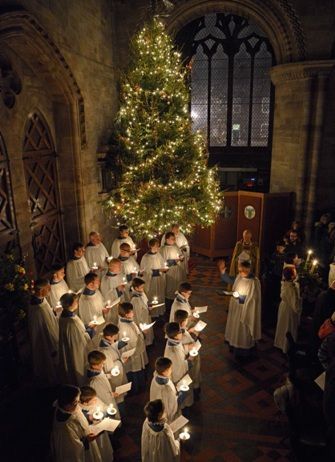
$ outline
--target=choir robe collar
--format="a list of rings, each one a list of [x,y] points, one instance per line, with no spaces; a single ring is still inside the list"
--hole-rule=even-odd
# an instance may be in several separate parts
[[[118,274],[119,273],[115,273],[108,271],[107,270],[106,276],[113,277],[117,276]]]
[[[50,283],[51,285],[55,285],[60,283],[64,280],[54,281],[56,280],[51,280]]]
[[[127,319],[127,318],[120,317],[120,322],[124,323],[128,323],[129,324],[135,322],[131,319]]]
[[[81,259],[83,257],[79,257],[73,256],[70,258],[75,261],[77,261]]]
[[[107,339],[103,338],[100,340],[99,347],[110,347],[112,346],[112,342],[111,344]]]
[[[98,247],[99,245],[100,244],[96,245],[91,242],[90,242],[85,246],[88,247]]]
[[[176,300],[181,303],[186,303],[184,304],[188,303],[188,300],[187,300],[178,292],[177,291]]]
[[[182,343],[178,340],[176,340],[168,338],[167,342],[168,346],[170,346],[174,347],[179,345]]]
[[[91,296],[95,294],[97,292],[94,290],[92,290],[86,287],[85,288],[83,291],[83,295],[87,295]]]
[[[87,369],[86,376],[87,374],[87,378],[92,378],[100,375],[101,373],[101,371],[91,370],[93,369]]]
[[[66,422],[72,415],[72,414],[58,407],[57,406],[56,412],[56,416],[55,416],[57,421],[60,422]]]
[[[131,293],[132,297],[140,297],[144,294],[141,292],[136,291],[136,289],[132,288],[131,288]]]
[[[149,251],[148,253],[147,251],[147,255],[156,255],[159,253],[157,252],[153,252]]]
[[[120,256],[117,258],[121,261],[126,261],[130,258],[128,257],[126,257]]]
[[[64,318],[72,318],[76,316],[76,313],[74,312],[68,311],[70,310],[63,309],[62,314],[61,312],[61,317]]]
[[[159,423],[161,422],[156,423],[150,422],[148,420],[148,424],[151,429],[155,432],[161,432],[164,428],[164,423]]]
[[[169,378],[167,377],[162,376],[157,374],[155,378],[155,381],[160,385],[167,385],[169,381]]]
[[[32,295],[31,300],[31,305],[39,305],[43,303],[44,299],[45,298],[40,298],[35,295]]]

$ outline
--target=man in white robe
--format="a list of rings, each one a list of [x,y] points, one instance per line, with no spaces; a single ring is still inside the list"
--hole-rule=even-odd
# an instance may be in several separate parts
[[[63,294],[69,292],[69,288],[65,280],[65,268],[63,264],[53,265],[52,271],[52,275],[50,281],[50,291],[48,299],[50,305],[59,316],[60,314],[59,309],[60,299]]]
[[[34,375],[41,384],[54,385],[59,383],[58,376],[58,352],[59,330],[58,321],[55,314],[49,304],[47,298],[50,292],[50,285],[48,279],[40,279],[35,281],[34,290],[34,294],[31,298],[27,313],[28,328],[31,346],[32,354]]]
[[[96,437],[89,430],[89,425],[87,420],[79,406],[80,389],[71,385],[63,385],[59,392],[55,408],[55,412],[51,437],[51,453],[53,462],[109,462],[106,460],[102,459],[99,449],[96,442]]]
[[[188,274],[189,270],[188,266],[190,255],[190,248],[189,243],[186,237],[183,232],[180,231],[180,227],[179,224],[173,224],[171,227],[171,232],[173,232],[175,236],[176,240],[176,244],[182,252],[183,256],[185,257],[182,263],[184,266],[186,274]],[[162,247],[165,243],[166,233],[165,233],[162,238],[161,243]]]
[[[164,304],[164,305],[152,308],[151,315],[155,317],[165,314],[165,301],[166,279],[166,273],[168,269],[165,265],[164,259],[159,252],[160,247],[158,239],[154,238],[149,241],[149,251],[142,258],[140,267],[143,272],[143,278],[145,281],[145,291],[150,302],[154,300],[157,305]]]
[[[109,311],[105,307],[104,301],[101,293],[99,289],[100,285],[100,280],[98,276],[94,273],[88,273],[85,277],[85,288],[80,296],[79,301],[79,315],[85,326],[87,326],[93,322],[96,319],[105,316],[103,315]]]
[[[71,293],[65,294],[60,299],[63,310],[59,320],[59,366],[62,383],[70,383],[82,386],[85,381],[85,374],[88,351],[93,348],[91,338],[82,321],[76,314],[78,307],[78,295]],[[91,323],[89,327],[89,333],[94,333],[94,327]]]
[[[228,284],[233,284],[232,291],[233,295],[230,300],[229,309],[225,333],[225,338],[236,355],[249,355],[256,344],[256,341],[261,339],[261,289],[259,280],[251,272],[251,265],[250,261],[241,261],[238,265],[238,276],[235,278],[227,275],[225,261],[219,261],[219,268],[222,281]]]
[[[150,401],[157,399],[161,399],[164,405],[168,423],[172,423],[180,414],[180,403],[182,402],[183,392],[178,392],[171,379],[173,365],[169,358],[159,357],[155,363],[155,370],[150,389]]]
[[[119,237],[115,239],[112,245],[111,252],[111,256],[114,258],[118,258],[120,254],[120,245],[124,243],[126,243],[130,245],[131,253],[135,256],[135,260],[137,257],[136,250],[136,246],[133,240],[129,235],[129,230],[128,226],[122,224],[119,228]]]
[[[166,295],[165,293],[167,307],[168,309],[171,307],[173,299],[175,298],[175,294],[179,287],[180,283],[186,281],[186,274],[184,269],[181,264],[181,262],[183,259],[182,253],[178,247],[175,242],[175,235],[171,232],[167,232],[165,238],[165,244],[161,247],[160,252],[164,260],[169,269],[166,275]]]
[[[151,401],[145,406],[144,410],[147,417],[143,424],[141,442],[141,446],[142,462],[180,462],[180,443],[175,437],[168,423],[165,422],[165,411],[163,402],[159,399]]]
[[[66,268],[66,278],[69,286],[72,291],[77,292],[84,288],[84,279],[85,275],[89,273],[90,270],[85,257],[85,248],[82,243],[78,242],[73,245],[73,250],[72,258],[68,262]]]
[[[92,231],[89,235],[89,242],[86,247],[86,259],[89,266],[91,270],[95,269],[101,273],[106,269],[107,265],[107,259],[110,257],[102,241],[101,235],[97,231]]]

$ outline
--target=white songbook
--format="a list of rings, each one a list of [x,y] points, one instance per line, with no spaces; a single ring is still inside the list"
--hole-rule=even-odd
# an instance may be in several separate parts
[[[170,427],[173,433],[175,433],[177,432],[189,422],[189,420],[182,415],[181,415],[170,424]]]
[[[119,394],[120,395],[125,393],[131,390],[132,384],[132,382],[128,382],[128,383],[119,386],[115,388],[115,392]]]
[[[145,331],[149,329],[154,325],[156,321],[153,322],[149,324],[144,323],[140,323],[139,326],[142,331]]]
[[[194,326],[194,330],[197,332],[201,332],[207,325],[207,323],[206,323],[201,320],[199,320],[197,324]]]
[[[97,326],[101,325],[105,323],[105,320],[103,316],[97,316],[99,317],[95,317],[91,322],[91,324],[97,325]]]
[[[97,435],[100,433],[104,431],[114,432],[116,428],[120,425],[121,421],[115,419],[105,418],[97,424],[89,425],[89,433],[94,433],[92,434]]]
[[[122,353],[121,358],[123,360],[132,356],[135,352],[136,348],[135,348],[128,350]]]
[[[208,306],[203,306],[201,307],[195,307],[195,310],[199,313],[203,313],[207,312]]]
[[[202,346],[201,342],[198,340],[193,344],[195,345],[191,348],[197,351],[199,351]]]
[[[121,299],[120,297],[115,300],[107,304],[107,301],[105,301],[106,305],[106,308],[110,309],[111,308],[115,306],[120,303]]]
[[[181,391],[180,387],[189,387],[189,386],[192,382],[192,380],[188,373],[176,384],[177,391]]]

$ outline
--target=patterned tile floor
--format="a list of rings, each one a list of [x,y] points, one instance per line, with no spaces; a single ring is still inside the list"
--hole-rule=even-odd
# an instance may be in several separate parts
[[[233,357],[224,341],[224,331],[227,314],[226,300],[215,292],[221,287],[216,267],[208,260],[195,259],[193,263],[190,278],[193,287],[192,304],[197,305],[209,304],[209,311],[201,317],[208,323],[201,352],[202,370],[203,377],[201,399],[195,403],[190,414],[190,423],[191,439],[182,445],[182,462],[205,462],[282,462],[292,460],[290,449],[282,443],[287,433],[286,420],[278,414],[272,398],[273,390],[281,383],[286,364],[285,357],[273,348],[273,331],[265,329],[255,357],[238,361]],[[52,413],[51,404],[55,396],[55,390],[37,392],[32,386],[14,393],[15,399],[2,404],[0,411],[3,417],[0,424],[0,436],[3,442],[0,452],[2,462],[13,461],[38,462],[49,461],[48,452],[48,437]],[[120,437],[121,447],[115,454],[114,462],[133,462],[140,461],[140,440],[143,417],[143,407],[148,399],[148,393],[128,399],[128,416]],[[147,375],[150,384],[154,360],[163,353],[165,343],[161,326],[156,326],[156,344],[149,350],[151,367]]]

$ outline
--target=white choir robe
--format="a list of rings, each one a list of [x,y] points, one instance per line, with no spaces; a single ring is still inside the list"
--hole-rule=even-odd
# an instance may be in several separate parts
[[[185,350],[181,342],[173,341],[175,340],[167,339],[166,345],[164,353],[164,357],[169,358],[172,362],[172,374],[171,378],[172,382],[176,385],[185,375],[189,373],[189,368]],[[191,383],[189,391],[185,393],[185,398],[182,403],[182,408],[191,406],[193,403],[193,388]]]
[[[174,317],[177,310],[183,310],[188,312],[189,316],[192,316],[192,312],[191,307],[189,300],[185,299],[178,291],[177,294],[175,298],[171,307],[169,322],[173,322],[175,321]]]
[[[28,327],[32,353],[34,376],[43,383],[54,385],[59,383],[57,371],[58,367],[59,333],[59,328],[58,321],[54,313],[47,300],[44,298],[40,300],[34,298],[36,304],[30,304],[28,308],[27,315]]]
[[[109,256],[109,255],[106,248],[103,243],[99,243],[98,245],[94,245],[90,243],[86,246],[85,256],[88,264],[90,268],[92,268],[95,262],[99,268],[107,268],[107,263],[106,258],[110,257]]]
[[[62,295],[69,292],[69,288],[65,280],[60,280],[62,281],[56,282],[51,281],[50,288],[50,292],[48,298],[49,303],[52,308],[54,309],[59,302],[60,299]]]
[[[286,354],[288,350],[288,342],[286,338],[286,333],[290,332],[294,340],[297,341],[299,322],[300,324],[300,317],[302,306],[301,302],[299,285],[297,282],[285,281],[281,281],[281,300],[278,311],[277,324],[274,342],[274,346],[278,347]]]
[[[185,271],[183,267],[180,262],[176,262],[173,266],[169,266],[169,270],[166,274],[166,290],[165,294],[166,298],[172,300],[175,298],[175,294],[179,287],[180,283],[186,281],[186,276]],[[167,244],[161,247],[160,251],[165,263],[169,260],[175,260],[179,258],[181,253],[180,249],[175,245],[167,245]]]
[[[86,331],[85,327],[82,321],[77,315],[66,317],[63,316],[64,310],[59,320],[59,356],[61,380],[63,384],[72,384],[80,386],[84,385],[88,351],[92,350],[92,342],[89,335]]]
[[[124,238],[116,238],[113,242],[111,249],[111,256],[114,258],[118,258],[120,254],[120,245],[124,243],[125,243],[129,244],[131,251],[135,251],[136,250],[136,246],[133,240],[129,235],[128,237]],[[136,255],[135,253],[135,257],[136,259]]]
[[[125,364],[125,368],[126,372],[137,372],[145,369],[145,367],[148,363],[148,357],[146,352],[144,336],[134,321],[130,322],[125,322],[123,318],[119,318],[119,324],[118,326],[120,330],[120,337],[128,337],[129,340],[126,346],[120,350],[121,354],[124,352],[134,348],[136,348],[135,352],[128,360]]]
[[[134,320],[138,326],[142,323],[150,324],[152,321],[149,310],[148,305],[148,299],[145,293],[137,293],[134,289],[130,291],[131,300],[134,310]],[[145,337],[145,343],[147,346],[152,345],[154,338],[153,326],[149,328],[151,329],[147,329],[144,333]]]
[[[245,300],[243,304],[239,303],[239,299],[231,297],[225,333],[225,339],[232,347],[245,350],[249,350],[255,346],[255,342],[261,338],[261,291],[259,279],[255,277],[246,278],[238,275],[233,283],[232,291],[238,291],[241,296],[245,296]]]
[[[106,357],[106,361],[104,365],[104,371],[108,376],[109,381],[112,387],[112,390],[115,391],[115,388],[124,384],[128,382],[125,370],[124,365],[121,359],[121,354],[118,348],[119,341],[111,344],[105,339],[100,335],[96,335],[96,338],[93,339],[93,343],[97,345],[95,348],[104,353]],[[117,366],[120,372],[117,376],[110,375],[112,369]],[[124,394],[121,394],[119,397],[115,398],[116,402],[120,403],[124,401]]]
[[[198,355],[192,358],[192,366],[190,370],[189,369],[189,374],[193,382],[192,385],[194,389],[196,389],[200,387],[201,377],[201,364],[200,355],[198,352]],[[191,344],[195,342],[195,341],[191,335],[188,331],[184,329],[184,330],[182,338],[182,343],[186,352],[189,352],[189,346],[191,346]]]
[[[158,399],[162,400],[166,414],[168,423],[172,423],[180,414],[178,403],[178,393],[175,386],[172,381],[168,378],[159,375],[155,372],[151,383],[150,390],[150,401]],[[165,383],[159,383],[159,379],[160,380]]]
[[[331,263],[329,266],[328,283],[330,287],[335,280],[335,263]]]
[[[107,431],[102,431],[104,432],[100,433],[96,440],[101,456],[103,462],[113,462],[113,448],[110,441]],[[97,397],[95,397],[91,404],[85,405],[80,403],[79,405],[83,412],[89,416],[89,422],[93,421],[93,414],[96,410],[98,405],[106,415],[107,406]]]
[[[97,397],[108,407],[111,403],[117,411],[115,415],[116,419],[120,420],[120,415],[119,411],[118,406],[114,397],[113,398],[113,393],[111,385],[104,371],[102,371],[99,373],[95,373],[89,369],[87,372],[87,385],[93,388],[96,391]]]
[[[84,279],[85,275],[89,273],[90,269],[86,260],[84,256],[77,259],[72,259],[68,261],[66,268],[66,279],[69,287],[72,291],[77,292],[84,288],[85,284]]]
[[[158,304],[165,303],[166,277],[165,273],[158,271],[164,267],[164,259],[160,253],[153,253],[147,252],[142,258],[140,266],[141,270],[144,272],[143,277],[145,281],[145,291],[147,294],[150,304],[155,296],[156,298],[157,296]],[[151,312],[151,316],[158,316],[164,314],[165,310],[165,305],[155,308]]]
[[[169,425],[165,423],[162,431],[157,432],[150,428],[147,418],[144,422],[142,430],[141,445],[142,462],[180,462],[180,442],[174,438],[174,435]]]
[[[109,300],[112,302],[121,297],[121,302],[125,301],[124,291],[120,296],[116,288],[122,285],[126,285],[124,282],[124,274],[110,274],[108,271],[101,279],[101,283],[100,290],[102,294],[105,304]],[[116,305],[111,308],[105,316],[106,322],[110,322],[116,325],[118,324],[118,305]]]
[[[182,254],[185,258],[183,262],[181,263],[184,265],[186,274],[188,274],[189,270],[188,268],[188,264],[190,256],[190,248],[189,243],[185,235],[180,231],[179,230],[179,234],[175,234],[176,241],[176,245],[182,250]],[[161,241],[161,242],[162,247],[165,243],[165,235],[167,234],[164,234]]]
[[[130,256],[129,258],[122,260],[122,257],[119,257],[121,261],[121,270],[127,282],[126,283],[125,291],[124,293],[125,301],[129,301],[130,299],[130,293],[129,293],[131,285],[132,277],[131,279],[130,275],[135,274],[137,275],[139,272],[139,265],[135,259],[134,257]]]
[[[107,462],[109,459],[102,459],[98,446],[96,441],[89,442],[89,450],[85,449],[83,441],[89,432],[89,424],[80,407],[78,406],[76,410],[65,420],[61,418],[57,418],[58,415],[68,416],[69,414],[59,409],[56,409],[53,424],[51,436],[51,444],[52,462]]]
[[[98,317],[103,316],[104,301],[101,293],[98,289],[91,295],[87,294],[86,296],[85,291],[80,295],[79,302],[79,315],[85,326],[87,326],[93,321],[93,317],[96,316]],[[98,326],[98,330],[102,330],[104,325]]]

